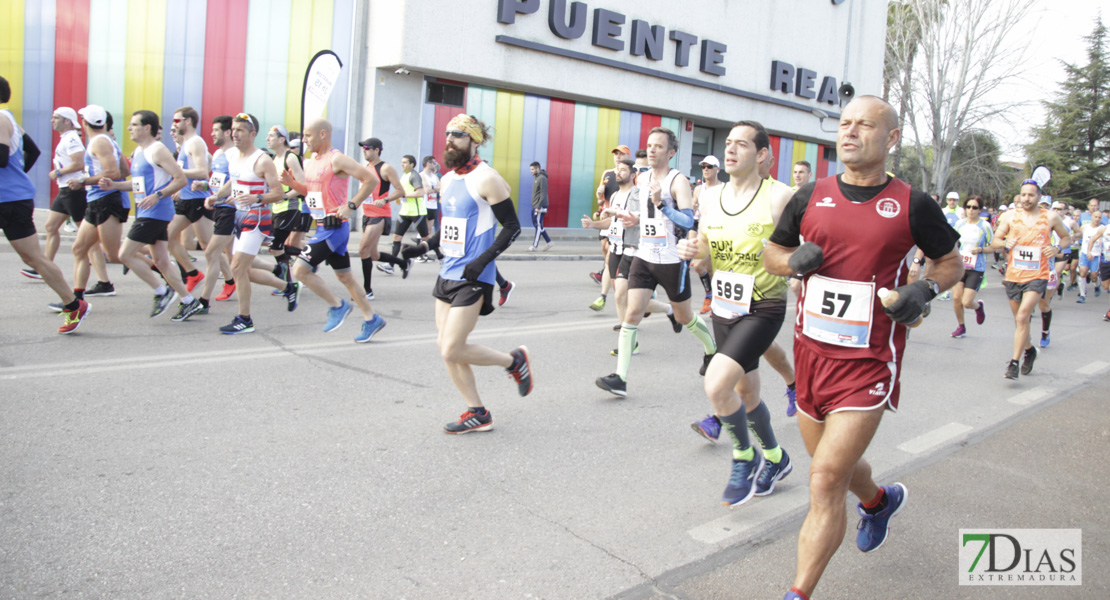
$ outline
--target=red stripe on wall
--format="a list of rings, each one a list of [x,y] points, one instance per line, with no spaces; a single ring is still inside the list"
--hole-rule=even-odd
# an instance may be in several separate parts
[[[776,165],[784,158],[780,156],[780,136],[769,135],[770,141],[770,149],[772,154],[775,158],[775,163]],[[775,172],[772,172],[772,177],[775,177]],[[772,170],[777,172],[777,168]],[[792,160],[791,158],[787,158],[787,160]],[[792,181],[788,184],[792,185]]]
[[[444,159],[443,157],[446,141],[444,133],[450,120],[457,114],[466,112],[465,101],[465,89],[464,92],[464,107],[459,107],[440,105],[436,105],[433,127],[433,138],[432,154],[440,165],[444,165]],[[446,168],[441,168],[441,175],[447,172]]]
[[[90,0],[57,0],[55,50],[53,108],[64,106],[79,110],[85,106],[87,101],[87,88]],[[60,135],[56,132],[52,132],[52,142],[50,148],[43,148],[43,154],[49,157],[53,156],[52,152],[60,140]],[[51,198],[57,193],[56,183],[51,182]]]
[[[828,161],[824,158],[826,146],[824,145],[818,145],[817,162],[814,166],[815,170],[813,172],[811,181],[823,178],[827,176],[828,168]]]
[[[647,140],[650,130],[661,125],[661,116],[644,113],[641,116],[641,129],[639,143],[639,148],[644,150],[647,146]]]
[[[549,192],[549,208],[545,225],[551,227],[568,227],[570,219],[568,213],[573,147],[575,112],[575,103],[561,100],[551,99],[548,138],[547,165]],[[580,215],[574,215],[575,227]]]
[[[205,115],[209,122],[197,127],[201,131],[210,131],[211,119],[221,115],[235,115],[243,111],[243,92],[247,36],[245,30],[250,0],[209,0],[207,7],[202,107],[201,114]],[[201,135],[209,145],[209,151],[215,151],[210,135]]]

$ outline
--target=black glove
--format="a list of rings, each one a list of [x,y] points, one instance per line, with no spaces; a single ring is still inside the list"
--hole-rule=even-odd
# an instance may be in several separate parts
[[[469,263],[464,267],[463,274],[464,279],[470,282],[477,282],[478,278],[487,266],[489,261],[483,260],[483,256],[480,256],[473,261]]]
[[[920,280],[913,283],[899,287],[893,290],[899,294],[899,299],[889,307],[882,308],[892,320],[905,325],[910,325],[919,319],[922,315],[928,302],[932,300],[935,296],[929,284],[924,280]]]
[[[804,274],[819,268],[823,262],[823,252],[820,246],[811,242],[805,242],[792,253],[788,261],[789,268],[794,272],[800,274]]]

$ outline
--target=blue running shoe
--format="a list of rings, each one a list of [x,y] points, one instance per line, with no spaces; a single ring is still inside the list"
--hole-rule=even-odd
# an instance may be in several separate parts
[[[754,495],[756,482],[764,468],[766,462],[762,454],[757,454],[752,460],[748,461],[733,460],[730,479],[722,498],[722,503],[729,506],[738,506],[748,501]]]
[[[889,530],[888,525],[890,518],[899,513],[904,506],[909,492],[902,483],[896,483],[891,486],[882,486],[887,498],[887,507],[875,515],[866,514],[861,503],[856,506],[861,518],[858,526],[857,545],[862,552],[871,552],[881,547],[886,540]]]
[[[712,442],[716,442],[719,438],[721,427],[720,423],[716,416],[711,414],[700,420],[691,423],[691,428],[696,432]]]
[[[1082,304],[1086,302],[1086,300],[1085,296],[1082,295],[1077,298],[1076,303],[1078,303]]]
[[[1042,332],[1040,342],[1040,348],[1047,348],[1050,344],[1050,333]]]
[[[788,403],[786,414],[788,417],[792,417],[796,414],[797,410],[796,401],[796,389],[788,388],[785,394],[787,399]]]
[[[808,600],[810,599],[798,592],[797,593],[793,588],[786,593],[783,600]]]
[[[351,312],[353,308],[351,304],[345,300],[341,300],[341,306],[329,308],[327,321],[323,329],[324,332],[330,332],[340,327]]]
[[[781,460],[777,463],[768,461],[757,481],[755,496],[760,497],[770,495],[773,491],[777,482],[787,476],[792,470],[792,462],[787,452],[783,449]]]
[[[370,341],[374,334],[384,328],[387,322],[379,314],[375,314],[371,320],[364,322],[360,334],[356,336],[354,341],[357,343],[365,343]]]

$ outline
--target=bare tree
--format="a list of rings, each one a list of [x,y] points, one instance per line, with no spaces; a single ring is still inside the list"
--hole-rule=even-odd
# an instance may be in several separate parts
[[[984,121],[1006,113],[1025,102],[1019,99],[1005,102],[988,102],[987,97],[1021,73],[1029,42],[1020,38],[1015,26],[1030,13],[1030,4],[1024,0],[904,0],[905,11],[913,16],[904,20],[911,26],[920,28],[920,41],[913,64],[913,90],[901,90],[909,99],[908,116],[913,139],[919,156],[931,156],[931,161],[921,163],[921,178],[932,191],[943,193],[947,188],[952,152],[962,133],[985,125]]]

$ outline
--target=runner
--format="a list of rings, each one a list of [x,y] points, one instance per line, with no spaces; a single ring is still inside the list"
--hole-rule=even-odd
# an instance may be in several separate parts
[[[718,177],[720,166],[719,160],[715,156],[709,155],[704,158],[700,164],[704,179],[693,191],[693,199],[695,218],[695,229],[697,230],[700,217],[700,208],[699,199],[701,194],[706,191],[711,190],[722,184]],[[691,265],[700,278],[705,294],[704,301],[699,314],[707,314],[711,311],[712,291],[711,276],[709,272],[709,263],[704,261],[694,261]]]
[[[1040,185],[1034,178],[1023,181],[1015,209],[1001,215],[991,247],[1006,247],[1009,251],[1004,283],[1015,323],[1012,359],[1003,376],[1008,379],[1018,379],[1020,362],[1020,374],[1030,375],[1038,352],[1030,340],[1030,323],[1032,312],[1046,292],[1049,278],[1049,260],[1060,252],[1060,247],[1051,244],[1050,232],[1056,232],[1060,237],[1062,247],[1070,244],[1070,236],[1060,217],[1051,211],[1040,209],[1038,202],[1042,195]]]
[[[238,315],[227,325],[220,328],[221,333],[231,335],[254,332],[254,325],[250,314],[251,282],[284,290],[288,311],[294,311],[298,303],[300,284],[296,282],[285,282],[266,269],[251,267],[271,229],[271,216],[269,205],[280,200],[284,194],[273,162],[266,153],[253,144],[258,131],[258,121],[253,115],[241,113],[233,118],[232,135],[234,146],[226,151],[229,168],[229,180],[206,202],[212,207],[230,193],[230,200],[237,208],[236,238],[233,247],[232,273],[237,283]]]
[[[759,358],[775,338],[786,316],[787,279],[767,273],[762,263],[763,241],[771,234],[792,193],[788,186],[760,176],[756,163],[770,152],[770,137],[760,123],[753,121],[735,122],[725,142],[725,168],[730,177],[727,185],[712,187],[700,195],[702,213],[698,237],[678,242],[678,255],[685,260],[711,260],[713,268],[713,322],[717,351],[705,372],[704,387],[715,413],[692,424],[694,430],[715,442],[723,425],[733,441],[731,473],[721,503],[735,507],[748,501],[753,495],[765,496],[773,492],[776,483],[792,471],[790,456],[779,446],[771,422],[770,412],[760,396]],[[757,455],[749,440],[749,426],[763,450]]]
[[[1076,303],[1085,303],[1086,299],[1089,277],[1091,273],[1098,273],[1102,251],[1101,244],[1101,211],[1095,209],[1090,212],[1091,220],[1081,227],[1081,242],[1078,267],[1079,295]],[[1095,293],[1096,298],[1101,292],[1096,278]]]
[[[77,330],[89,311],[89,304],[75,295],[69,288],[60,269],[42,253],[34,223],[34,204],[35,188],[29,176],[24,172],[23,133],[11,112],[6,109],[0,109],[0,226],[9,242],[26,265],[33,270],[54,290],[63,304],[63,324],[57,331],[62,334],[70,334]],[[0,77],[0,105],[9,102],[11,97],[10,85],[4,77]]]
[[[120,190],[131,189],[135,200],[136,218],[120,251],[121,260],[142,280],[153,289],[155,294],[151,318],[160,315],[177,298],[181,299],[178,310],[171,320],[178,322],[186,320],[198,311],[201,306],[198,300],[191,296],[173,263],[168,250],[168,228],[175,211],[173,195],[186,185],[186,176],[166,146],[157,141],[156,137],[161,130],[158,115],[151,111],[141,110],[133,113],[128,129],[130,139],[137,144],[131,159],[131,182],[118,182],[107,176],[101,178],[98,185],[103,190]],[[161,274],[163,281],[154,273],[145,257],[141,256],[148,246],[155,265]]]
[[[210,194],[205,201],[205,207],[213,213],[213,233],[204,250],[208,271],[213,272],[217,268],[228,273],[225,277],[222,290],[215,300],[226,301],[234,294],[236,286],[227,255],[234,239],[236,208],[230,201],[216,202]],[[232,117],[223,114],[212,121],[212,139],[217,148],[211,161],[212,172],[207,182],[193,182],[193,190],[203,190],[211,194],[217,194],[229,180],[227,151],[233,147],[231,133]],[[208,314],[211,295],[215,290],[216,280],[213,276],[204,280],[199,299],[202,307],[198,314]]]
[[[962,280],[953,287],[952,295],[955,300],[953,306],[958,326],[950,336],[954,338],[963,338],[966,334],[964,319],[964,308],[975,310],[977,324],[982,325],[985,320],[985,311],[983,301],[975,299],[982,282],[986,267],[986,261],[983,254],[993,239],[993,231],[981,216],[983,205],[983,196],[973,195],[965,200],[963,208],[967,216],[957,222],[954,228],[960,237],[959,248],[965,271]]]
[[[623,160],[631,157],[631,150],[624,144],[617,146],[611,150],[614,163],[614,169],[609,169],[603,172],[600,182],[595,192],[595,196],[597,200],[597,211],[593,214],[593,219],[600,219],[603,211],[608,207],[612,195],[619,189],[619,185],[616,181],[614,172],[615,166]],[[612,287],[612,282],[607,275],[608,271],[605,267],[609,250],[609,240],[604,231],[599,231],[599,239],[603,264],[603,268],[597,272],[589,272],[589,278],[602,287],[600,296],[588,306],[596,312],[600,311],[604,308],[608,294]]]
[[[1103,225],[1101,229],[1100,238],[1096,241],[1100,241],[1102,246],[1102,255],[1099,270],[1102,288],[1110,294],[1110,226]],[[1103,319],[1105,321],[1110,321],[1110,310],[1108,310]]]
[[[393,274],[393,265],[402,269],[403,278],[408,278],[412,261],[399,258],[404,234],[408,231],[409,227],[415,225],[418,233],[422,240],[429,237],[429,230],[426,221],[427,211],[424,204],[423,180],[415,169],[415,157],[405,154],[402,159],[402,173],[400,177],[400,184],[403,194],[400,199],[399,221],[393,236],[392,253],[380,253],[378,269],[389,274]]]
[[[702,376],[717,346],[703,319],[692,310],[688,266],[677,254],[677,242],[694,226],[690,184],[686,177],[668,165],[678,148],[677,136],[667,128],[657,127],[650,130],[647,140],[648,161],[652,169],[639,175],[636,183],[641,187],[640,197],[645,200],[646,210],[621,218],[624,227],[640,226],[640,241],[629,270],[628,304],[620,332],[616,372],[598,378],[595,385],[620,397],[626,397],[628,372],[636,342],[638,328],[655,288],[662,285],[673,308],[673,320],[682,324],[701,342],[704,350],[701,372]]]
[[[310,230],[312,223],[311,217],[306,217],[303,211],[304,198],[302,194],[288,185],[282,184],[283,196],[271,206],[273,239],[270,245],[270,254],[274,256],[277,264],[272,271],[276,276],[286,282],[290,281],[290,261],[300,255],[304,248],[303,240],[306,232]],[[267,145],[274,154],[273,161],[277,172],[280,176],[288,170],[293,180],[303,184],[305,180],[300,157],[289,145],[290,134],[283,125],[274,125],[267,134]],[[264,268],[268,265],[264,262],[256,262],[254,268]]]
[[[847,170],[839,176],[820,179],[801,188],[789,202],[764,251],[764,263],[769,273],[785,276],[798,272],[805,275],[795,331],[795,364],[798,368],[798,426],[812,460],[810,472],[810,507],[799,536],[796,579],[785,599],[809,599],[834,552],[840,547],[846,528],[845,497],[849,490],[860,499],[857,546],[866,553],[877,549],[886,541],[889,519],[905,507],[906,487],[901,484],[879,487],[872,479],[870,466],[863,456],[887,408],[898,409],[899,378],[908,328],[920,318],[926,302],[961,278],[963,269],[956,247],[957,238],[933,199],[885,173],[886,158],[900,138],[897,114],[889,104],[873,96],[860,96],[850,102],[841,113],[836,152]],[[929,279],[908,284],[903,259],[916,242],[934,262]],[[880,287],[892,288],[900,297],[885,309],[875,296]]]
[[[189,293],[205,278],[205,274],[194,267],[182,239],[187,230],[193,234],[201,247],[207,247],[213,231],[212,211],[205,208],[204,198],[208,195],[204,190],[193,190],[193,184],[206,181],[209,174],[209,160],[206,143],[195,133],[200,117],[193,107],[185,106],[174,111],[171,133],[178,144],[177,161],[189,181],[174,199],[175,213],[168,229],[168,250],[180,269]]]
[[[421,176],[425,193],[425,204],[427,212],[427,219],[429,234],[420,241],[426,241],[439,231],[440,224],[439,219],[439,193],[440,177],[438,173],[439,165],[434,156],[429,155],[423,158]],[[443,256],[441,250],[437,246],[435,253],[438,260],[442,260]],[[429,259],[426,255],[422,255],[419,260],[426,263]]]
[[[1061,217],[1071,236],[1071,245],[1067,246],[1061,256],[1056,261],[1056,270],[1059,281],[1057,295],[1062,297],[1068,286],[1064,281],[1064,273],[1068,271],[1074,279],[1078,265],[1078,259],[1081,237],[1078,233],[1080,228],[1078,222],[1073,216],[1067,205],[1061,201],[1055,201],[1051,207]]]
[[[1040,348],[1047,348],[1050,344],[1050,328],[1052,317],[1051,301],[1055,296],[1060,284],[1059,273],[1056,263],[1057,257],[1053,257],[1048,260],[1049,272],[1049,278],[1046,292],[1038,302],[1038,307],[1041,313],[1042,327],[1040,341]],[[1066,244],[1061,247],[1059,235],[1054,231],[1050,237],[1050,243],[1060,248],[1062,253],[1064,248],[1071,248]],[[1043,195],[1039,202],[1040,208],[1045,211],[1050,211],[1051,197]]]
[[[308,157],[304,164],[305,183],[299,183],[288,169],[282,173],[282,182],[306,197],[311,214],[318,224],[315,237],[309,241],[308,251],[300,254],[301,260],[294,267],[295,278],[321,297],[330,306],[324,332],[334,331],[341,325],[352,310],[351,304],[338,298],[315,272],[317,266],[325,262],[330,265],[365,317],[361,332],[354,338],[357,343],[369,342],[375,333],[386,325],[384,318],[374,312],[351,272],[350,257],[347,250],[350,231],[349,216],[358,214],[358,206],[362,204],[379,183],[374,172],[332,147],[332,126],[324,119],[317,119],[307,126],[302,140]],[[347,200],[349,180],[353,175],[360,182],[359,189],[353,199]]]
[[[373,261],[380,259],[379,244],[382,235],[390,235],[392,215],[389,203],[402,197],[404,192],[395,168],[380,159],[384,144],[377,138],[371,137],[360,142],[367,165],[373,166],[380,181],[380,187],[373,195],[371,201],[363,203],[362,234],[359,247],[359,256],[361,260],[365,295],[368,300],[374,300],[374,294],[372,289]],[[393,273],[392,264],[382,271]]]

